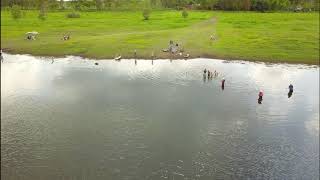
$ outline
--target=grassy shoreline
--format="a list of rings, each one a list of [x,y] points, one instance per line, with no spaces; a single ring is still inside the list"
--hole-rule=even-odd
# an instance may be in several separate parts
[[[179,11],[156,11],[152,13],[149,21],[142,20],[141,12],[93,12],[81,13],[81,19],[65,19],[65,12],[54,12],[48,14],[48,19],[44,21],[38,20],[36,11],[28,11],[26,17],[17,21],[13,20],[8,12],[1,12],[1,48],[6,52],[10,53],[29,54],[39,56],[50,56],[61,57],[67,55],[72,55],[97,59],[113,59],[117,54],[121,54],[123,58],[129,59],[134,58],[133,49],[137,49],[137,59],[151,59],[152,51],[157,59],[184,59],[180,55],[174,56],[160,51],[168,46],[169,39],[184,45],[185,53],[190,53],[190,59],[199,57],[232,60],[238,60],[259,61],[275,63],[298,63],[319,65],[319,13],[270,13],[234,12],[191,11],[188,18],[184,19]],[[39,38],[35,41],[24,40],[24,33],[33,30],[40,32]],[[71,33],[71,41],[61,41],[63,33]],[[217,41],[210,41],[210,34],[216,34]]]

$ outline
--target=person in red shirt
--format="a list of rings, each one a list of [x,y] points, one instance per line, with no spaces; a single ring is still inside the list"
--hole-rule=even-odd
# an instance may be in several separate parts
[[[260,104],[261,104],[263,99],[263,95],[264,95],[262,90],[261,89],[259,93],[258,97],[259,95],[258,102]]]

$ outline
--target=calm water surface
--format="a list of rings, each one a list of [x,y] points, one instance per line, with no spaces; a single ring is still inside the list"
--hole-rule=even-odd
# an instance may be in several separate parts
[[[95,61],[73,57],[57,59],[52,63],[50,58],[37,58],[30,56],[4,54],[5,60],[1,65],[1,178],[8,180],[81,179],[97,180],[101,179],[124,180],[162,179],[187,180],[196,179],[319,179],[319,68],[301,65],[273,65],[244,62],[227,62],[216,60],[202,59],[173,61],[165,60],[148,61],[140,60],[135,64],[134,60],[110,61],[98,61],[99,65],[94,65]],[[203,68],[218,71],[221,75],[208,81],[203,79]],[[261,104],[256,103],[259,89],[264,89],[264,99]],[[294,94],[288,99],[288,86],[291,82],[294,86]],[[220,82],[223,76],[226,80],[225,90],[221,89]]]

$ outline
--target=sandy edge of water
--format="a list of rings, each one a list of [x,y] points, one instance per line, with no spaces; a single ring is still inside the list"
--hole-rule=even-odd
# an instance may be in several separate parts
[[[184,58],[182,54],[182,56],[178,55],[172,55],[168,53],[165,53],[161,52],[161,54],[152,59],[152,57],[142,56],[132,57],[134,56],[122,56],[122,59],[127,60],[180,60],[189,60],[201,58],[208,59],[213,59],[232,62],[237,61],[241,62],[242,61],[258,63],[271,64],[286,64],[303,65],[307,65],[320,67],[320,57],[317,64],[311,63],[307,63],[303,61],[295,61],[295,62],[284,60],[286,61],[272,60],[257,60],[249,59],[229,58],[225,58],[218,56],[213,55],[205,54],[202,56],[192,56],[191,54],[189,58]],[[4,51],[2,52],[8,54],[13,55],[28,55],[41,58],[65,58],[69,56],[79,57],[85,59],[94,61],[101,60],[114,60],[114,57],[98,57],[75,54],[65,55],[52,55],[40,54],[36,54],[21,52],[11,49],[5,48],[1,50]]]

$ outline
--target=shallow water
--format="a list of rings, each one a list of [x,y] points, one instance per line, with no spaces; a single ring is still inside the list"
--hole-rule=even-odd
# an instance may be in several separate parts
[[[138,60],[136,65],[134,60],[110,61],[97,61],[100,65],[94,65],[95,61],[76,57],[70,57],[52,60],[48,58],[36,58],[31,56],[4,54],[5,60],[1,65],[1,178],[8,180],[13,179],[35,180],[40,179],[111,179],[115,180],[170,179],[295,179],[319,179],[319,68],[301,65],[282,65],[242,62],[227,62],[207,59],[183,60],[160,60],[152,61]],[[202,73],[204,68],[220,72],[218,77],[204,81]],[[260,88],[265,92],[262,104],[258,104],[257,97]],[[294,86],[293,95],[288,99],[288,86],[291,82]],[[221,90],[220,83],[222,77],[226,79],[225,89]]]

